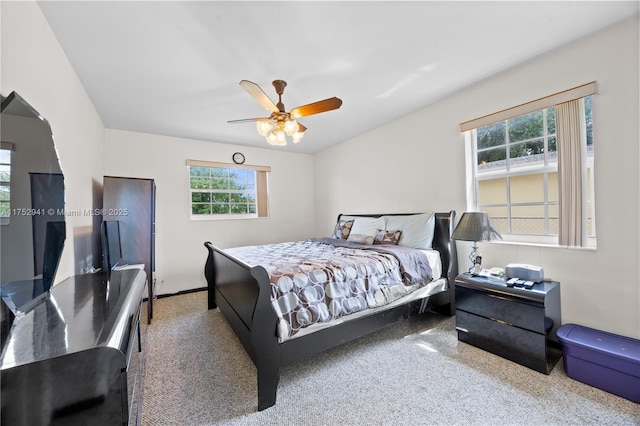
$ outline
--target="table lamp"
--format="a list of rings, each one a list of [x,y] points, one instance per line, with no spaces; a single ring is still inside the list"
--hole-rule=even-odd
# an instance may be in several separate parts
[[[494,227],[487,213],[483,212],[464,212],[451,237],[454,240],[473,241],[472,249],[469,258],[474,266],[481,264],[481,259],[476,242],[481,241],[502,240],[500,233]],[[470,271],[474,268],[472,267]]]

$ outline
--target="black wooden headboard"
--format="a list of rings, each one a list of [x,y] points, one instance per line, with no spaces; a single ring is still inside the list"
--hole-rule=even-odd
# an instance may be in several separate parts
[[[448,212],[435,212],[435,226],[432,247],[440,252],[443,273],[446,273],[450,286],[453,286],[454,280],[458,273],[456,244],[451,238],[455,225],[455,216],[456,212],[452,210]],[[337,220],[338,222],[342,216],[365,217],[371,217],[375,218],[383,216],[407,216],[423,213],[389,213],[387,214],[339,214]]]

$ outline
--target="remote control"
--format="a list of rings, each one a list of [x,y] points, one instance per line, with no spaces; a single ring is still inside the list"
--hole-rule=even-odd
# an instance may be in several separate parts
[[[514,286],[514,285],[518,279],[519,278],[512,278],[510,279],[509,279],[506,283],[508,287],[510,287]]]

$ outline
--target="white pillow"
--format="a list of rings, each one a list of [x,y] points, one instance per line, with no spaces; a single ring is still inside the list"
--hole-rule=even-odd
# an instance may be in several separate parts
[[[432,248],[432,244],[435,226],[435,217],[433,212],[412,215],[392,216],[383,216],[386,221],[386,230],[402,230],[402,234],[399,241],[398,245],[419,249],[428,249]]]
[[[384,218],[355,217],[353,225],[351,231],[352,234],[358,234],[370,236],[375,238],[379,229],[386,229],[385,226],[386,222]]]

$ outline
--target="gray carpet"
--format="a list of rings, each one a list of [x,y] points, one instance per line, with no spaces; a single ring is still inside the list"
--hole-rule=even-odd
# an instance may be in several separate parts
[[[564,373],[561,360],[549,376],[539,373],[466,344],[457,341],[453,318],[431,314],[407,320],[375,334],[315,356],[299,364],[282,368],[277,402],[274,407],[258,413],[255,367],[219,311],[206,309],[206,291],[159,299],[155,302],[153,322],[148,328],[141,425],[397,425],[401,424],[564,425],[640,425],[640,405],[573,380]]]

